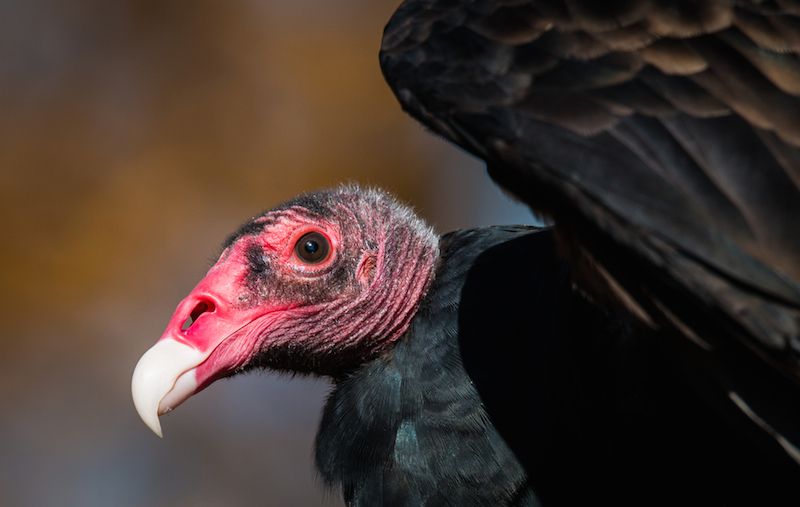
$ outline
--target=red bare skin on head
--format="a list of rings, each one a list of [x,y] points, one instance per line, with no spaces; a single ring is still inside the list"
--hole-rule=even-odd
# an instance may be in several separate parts
[[[377,254],[369,252],[362,257],[361,263],[360,262],[356,272],[356,277],[362,286],[369,286],[373,279],[377,261],[376,258]]]
[[[383,193],[348,187],[311,195],[260,216],[244,226],[190,295],[178,307],[165,334],[208,354],[205,360],[194,369],[199,391],[217,379],[254,366],[336,375],[374,358],[396,341],[406,330],[432,278],[438,251],[438,238],[409,211]],[[192,311],[197,316],[188,328],[180,329]]]

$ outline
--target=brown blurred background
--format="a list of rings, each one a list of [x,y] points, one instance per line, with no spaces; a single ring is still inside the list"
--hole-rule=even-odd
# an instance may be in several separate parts
[[[177,303],[205,272],[225,235],[247,218],[298,193],[346,181],[379,185],[399,195],[442,231],[470,225],[532,221],[523,207],[509,203],[490,183],[479,163],[432,136],[401,112],[380,74],[377,57],[382,29],[398,0],[189,1],[7,0],[0,3],[0,203],[6,237],[0,250],[3,328],[0,357],[0,497],[1,506],[153,506],[340,505],[339,493],[326,493],[315,478],[312,462],[313,437],[327,386],[326,381],[255,374],[218,383],[162,420],[166,437],[161,442],[138,419],[129,396],[130,373],[138,357],[157,339]]]

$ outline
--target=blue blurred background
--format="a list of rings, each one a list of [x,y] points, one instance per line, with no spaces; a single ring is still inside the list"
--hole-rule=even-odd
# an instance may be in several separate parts
[[[339,493],[326,493],[315,476],[312,460],[313,438],[327,387],[326,381],[256,373],[217,383],[162,420],[166,437],[159,441],[139,420],[130,401],[129,376],[139,356],[159,337],[176,304],[204,274],[224,237],[245,219],[300,192],[348,181],[383,186],[411,204],[441,232],[464,226],[534,221],[526,209],[509,201],[489,181],[480,163],[431,135],[402,112],[381,77],[377,57],[382,28],[398,2],[377,0],[201,1],[6,0],[0,3],[0,201],[6,238],[0,251],[3,325],[0,364],[0,506],[155,506],[340,505]]]

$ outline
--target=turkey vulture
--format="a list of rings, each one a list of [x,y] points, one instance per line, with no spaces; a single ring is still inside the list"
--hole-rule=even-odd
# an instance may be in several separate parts
[[[537,0],[406,0],[387,25],[381,51],[381,68],[404,109],[434,131],[484,159],[494,180],[535,209],[554,218],[555,228],[496,227],[452,232],[439,238],[417,216],[383,192],[350,186],[304,195],[248,221],[227,240],[217,263],[177,309],[162,338],[142,357],[133,375],[133,399],[143,420],[160,435],[158,417],[219,378],[257,367],[325,375],[334,381],[316,441],[316,463],[326,483],[341,488],[348,505],[571,505],[583,503],[648,504],[686,503],[798,505],[800,471],[800,227],[800,4],[796,1]]]

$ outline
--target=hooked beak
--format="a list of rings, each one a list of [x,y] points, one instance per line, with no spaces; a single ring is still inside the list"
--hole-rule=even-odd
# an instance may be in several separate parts
[[[202,352],[172,338],[168,337],[159,341],[142,356],[136,365],[132,378],[132,395],[135,407],[145,424],[159,437],[163,437],[159,417],[173,409],[197,391],[197,384],[194,368],[206,358]]]
[[[254,349],[259,335],[258,328],[264,324],[251,325],[270,310],[263,305],[250,308],[242,308],[235,303],[238,299],[238,290],[243,273],[239,263],[220,260],[208,273],[185,299],[179,304],[161,338],[138,361],[132,376],[131,390],[135,408],[146,425],[161,438],[162,434],[159,416],[174,409],[178,405],[216,380],[229,374],[244,363]],[[236,339],[237,355],[212,356],[222,342]]]

